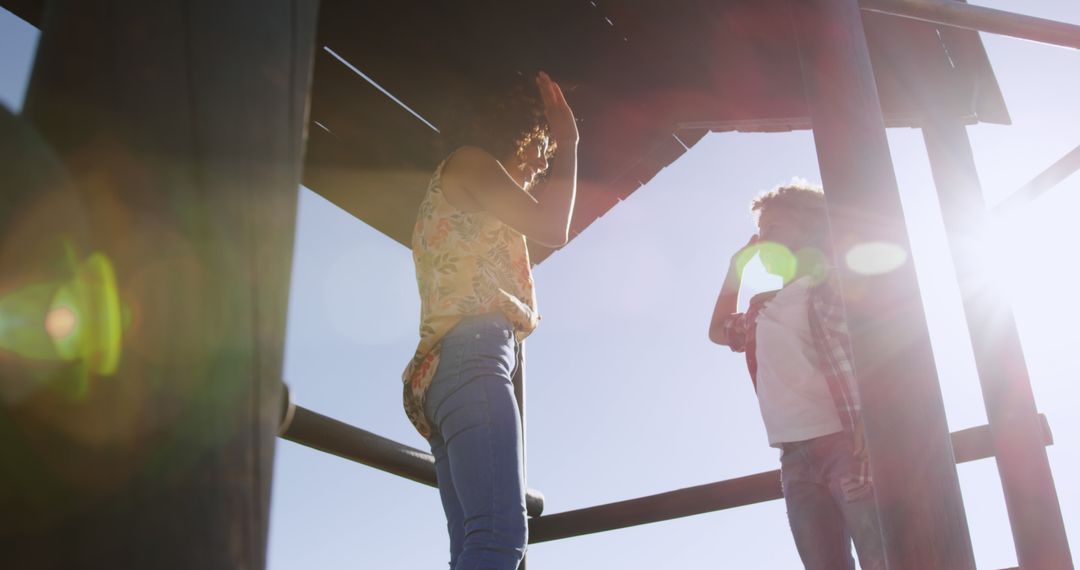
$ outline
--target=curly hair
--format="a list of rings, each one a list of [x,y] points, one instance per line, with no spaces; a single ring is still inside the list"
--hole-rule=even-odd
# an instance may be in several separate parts
[[[475,146],[486,150],[499,160],[506,160],[523,154],[529,145],[538,140],[548,140],[547,157],[551,158],[556,150],[555,143],[549,136],[549,130],[539,92],[534,79],[521,73],[478,96],[467,97],[449,116],[443,134],[445,150],[466,146]]]
[[[750,210],[755,216],[755,224],[759,220],[762,212],[767,209],[778,208],[788,209],[797,213],[798,218],[815,237],[823,237],[828,235],[828,217],[823,189],[804,180],[796,178],[788,184],[779,186],[761,194],[752,200]]]

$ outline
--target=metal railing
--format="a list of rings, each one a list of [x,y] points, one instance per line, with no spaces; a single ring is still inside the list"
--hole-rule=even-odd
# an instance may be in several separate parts
[[[779,469],[747,476],[624,501],[617,502],[539,517],[530,521],[530,543],[537,543],[663,521],[780,499],[782,495]],[[994,456],[989,425],[983,425],[951,433],[954,454],[957,464]],[[1039,414],[1044,430],[1044,442],[1048,445],[1052,444],[1052,436],[1045,415]]]
[[[542,516],[544,501],[543,494],[530,488],[526,495],[526,506],[530,519],[529,543],[538,543],[669,520],[769,501],[782,498],[779,469],[638,498]],[[430,454],[296,405],[286,387],[280,432],[281,438],[430,486],[436,486],[434,460]],[[983,425],[954,432],[951,436],[956,463],[963,463],[994,456],[989,425]],[[1052,432],[1044,415],[1040,414],[1045,445],[1053,444]]]
[[[997,212],[1004,213],[1015,210],[1038,197],[1080,170],[1080,146],[1078,146],[1055,162],[1033,178],[1025,185],[999,204],[995,209]]]
[[[279,436],[284,439],[432,487],[437,487],[433,455],[428,453],[296,405],[291,398],[291,394],[285,385],[281,425],[279,429]],[[539,492],[529,488],[526,493],[526,511],[530,517],[540,516],[544,507],[544,496]]]

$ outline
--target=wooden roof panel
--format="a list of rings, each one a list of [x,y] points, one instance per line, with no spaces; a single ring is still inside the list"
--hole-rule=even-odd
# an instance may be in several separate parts
[[[794,33],[785,2],[778,0],[679,0],[660,2],[561,0],[530,4],[478,0],[436,4],[412,0],[390,5],[323,0],[319,39],[436,124],[458,97],[502,75],[547,70],[564,86],[581,125],[579,210],[571,226],[578,233],[685,151],[672,134],[690,147],[709,129],[765,132],[809,127]],[[403,122],[417,121],[384,97],[382,101],[350,96],[364,82],[327,67],[345,67],[321,52],[316,67],[312,107],[313,119],[360,121],[362,112],[342,109],[347,106],[366,107],[381,120],[370,120],[339,142],[313,129],[306,180],[311,187],[368,221],[406,245],[426,176],[437,162],[437,135],[402,126],[393,131],[383,114],[397,113]],[[1008,118],[976,33],[953,30],[941,35],[933,25],[873,14],[864,16],[882,102],[890,126],[917,126],[922,105],[905,85],[914,79],[937,82],[940,91],[969,104],[955,111],[970,121]],[[387,178],[377,186],[344,188],[330,187],[346,180]],[[323,176],[319,170],[370,169],[369,177]],[[344,199],[351,194],[383,193],[381,199]],[[397,153],[409,154],[408,158],[391,159]],[[368,203],[381,205],[368,213]]]
[[[460,101],[508,74],[546,70],[562,84],[581,124],[579,210],[572,225],[578,233],[685,151],[672,134],[689,147],[711,129],[765,132],[810,128],[795,38],[786,0],[669,0],[661,3],[624,0],[552,0],[530,3],[491,0],[360,2],[352,0],[321,0],[305,184],[399,242],[408,245],[417,206],[441,153],[441,136],[324,49],[328,48],[436,127],[459,108]],[[863,18],[886,122],[890,126],[917,126],[929,102],[918,100],[928,94],[945,99],[951,112],[967,121],[1009,122],[1009,116],[977,33],[866,12]],[[33,23],[41,16],[41,0],[0,0],[3,4]]]

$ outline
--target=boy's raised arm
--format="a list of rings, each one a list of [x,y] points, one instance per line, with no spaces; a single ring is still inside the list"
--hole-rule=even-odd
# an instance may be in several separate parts
[[[722,345],[730,346],[734,349],[743,344],[743,338],[745,331],[738,327],[732,327],[732,319],[741,318],[736,312],[742,272],[746,264],[755,253],[758,237],[755,233],[749,240],[730,260],[729,268],[714,308],[709,330],[709,337],[712,342]]]

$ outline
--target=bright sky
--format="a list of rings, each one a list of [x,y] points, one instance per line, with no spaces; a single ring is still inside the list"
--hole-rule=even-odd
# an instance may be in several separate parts
[[[730,255],[755,230],[746,208],[752,195],[797,176],[820,180],[810,132],[760,135],[711,134],[535,271],[543,324],[528,342],[528,485],[545,493],[547,514],[775,469],[778,452],[769,448],[742,357],[709,343],[706,334],[710,313]],[[417,342],[418,301],[409,251],[307,190],[301,189],[284,375],[300,405],[426,450],[401,411],[399,375]],[[447,541],[436,490],[282,440],[275,467],[269,557],[271,570],[445,568]],[[1080,312],[1075,246],[1080,242],[1080,176],[1074,175],[1004,225],[997,259],[1006,274],[1040,412],[1047,414],[1057,442],[1048,451],[1073,551],[1080,551],[1080,352],[1075,349]],[[994,205],[1080,142],[1080,134],[1065,125],[1080,125],[1080,52],[984,34],[985,43],[1014,121],[1012,126],[979,125],[969,129],[987,201]],[[533,546],[529,554],[530,568],[715,569],[720,567],[782,569],[799,567],[780,500],[750,507]],[[924,146],[918,130],[898,129],[889,132],[950,426],[954,430],[986,423],[982,402]],[[994,461],[985,460],[958,467],[978,566],[989,570],[1017,565]],[[0,9],[0,103],[19,108],[38,32]],[[979,4],[1080,24],[1080,5],[1053,0],[1018,2],[983,0]],[[770,285],[760,271],[750,279],[762,290]]]

